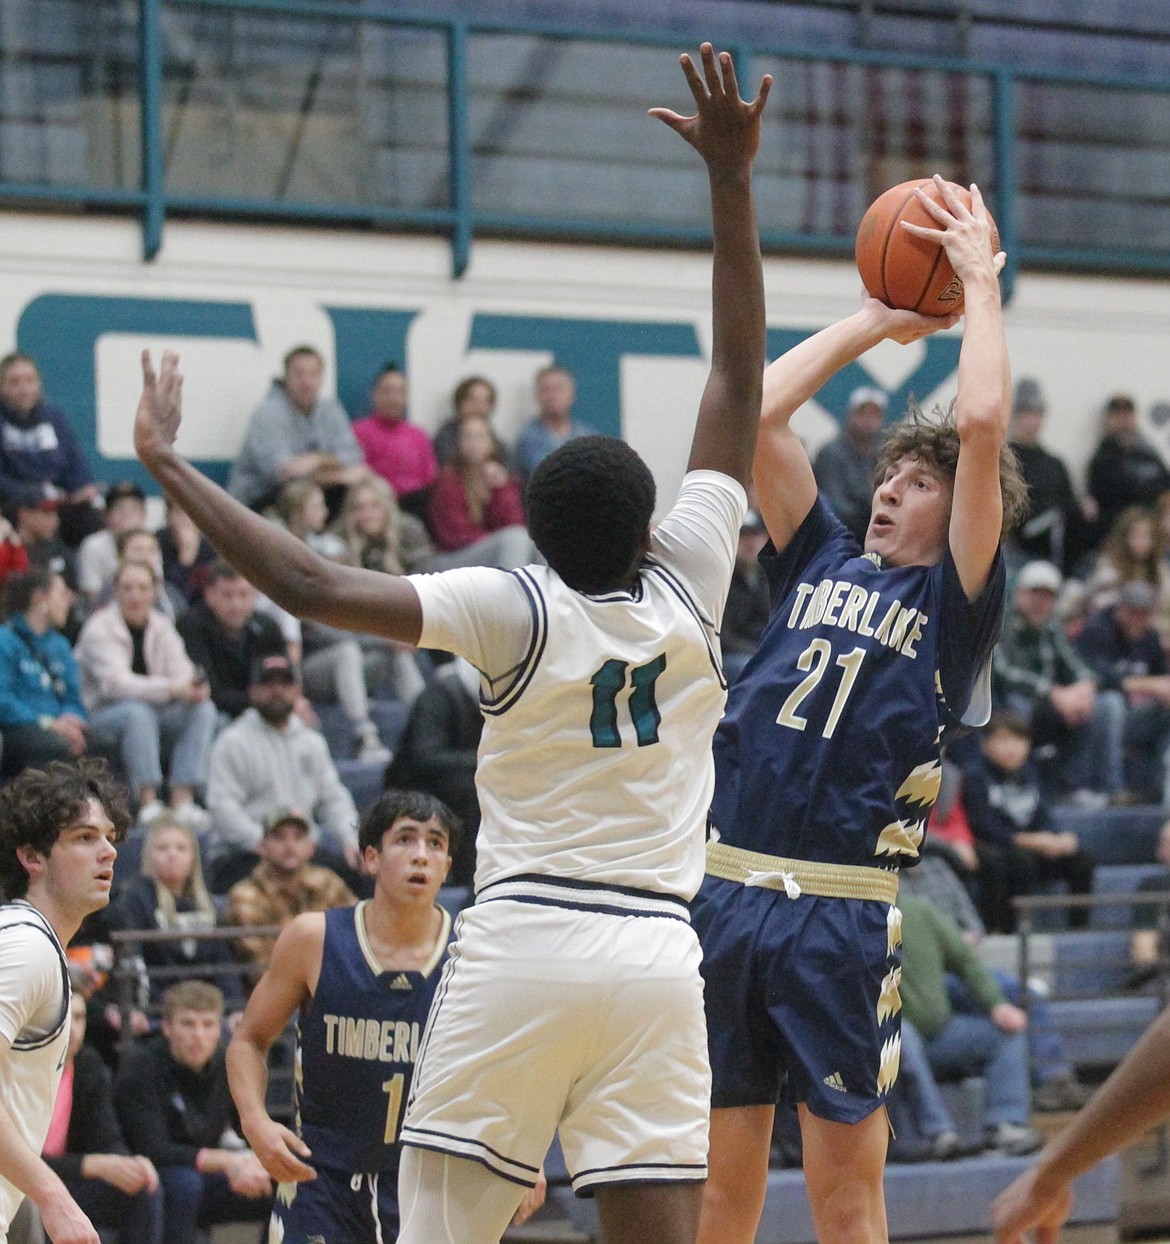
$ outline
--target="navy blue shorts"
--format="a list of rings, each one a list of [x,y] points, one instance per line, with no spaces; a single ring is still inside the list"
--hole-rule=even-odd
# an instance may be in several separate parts
[[[377,1175],[355,1174],[317,1166],[317,1179],[296,1183],[283,1183],[278,1186],[272,1210],[273,1228],[270,1238],[282,1240],[286,1244],[369,1244],[379,1239],[385,1244],[393,1244],[398,1235],[397,1171],[383,1172]],[[382,1235],[376,1231],[373,1208],[376,1199]]]
[[[832,1121],[856,1124],[879,1107],[896,1077],[900,1040],[900,916],[892,918],[897,934],[891,935],[891,906],[881,901],[803,896],[790,900],[783,891],[750,886],[707,876],[692,906],[693,923],[702,943],[713,1108],[775,1104],[782,1099],[805,1103],[813,1114]]]

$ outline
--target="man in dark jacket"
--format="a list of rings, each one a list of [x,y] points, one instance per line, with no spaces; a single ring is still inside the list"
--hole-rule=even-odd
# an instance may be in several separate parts
[[[286,644],[278,624],[270,617],[255,610],[256,590],[226,561],[216,560],[209,570],[202,598],[179,619],[177,626],[192,662],[204,670],[208,679],[211,697],[220,713],[234,720],[250,706],[249,689],[253,664],[262,657],[275,654],[286,655]]]
[[[1118,394],[1109,399],[1104,412],[1104,425],[1102,437],[1088,464],[1087,477],[1089,491],[1099,507],[1099,534],[1106,535],[1121,512],[1131,505],[1152,506],[1161,494],[1170,490],[1170,472],[1158,451],[1139,431],[1136,402],[1130,395]]]
[[[171,987],[163,997],[163,1033],[130,1050],[123,1057],[116,1080],[116,1106],[127,1142],[156,1165],[165,1194],[165,1244],[195,1244],[198,1229],[215,1223],[266,1220],[271,1208],[271,1182],[258,1160],[238,1137],[221,1044],[223,997],[218,988],[201,981],[187,981]]]
[[[118,1122],[109,1072],[94,1046],[83,1044],[86,1028],[86,1002],[83,992],[74,991],[71,1000],[71,1028],[66,1063],[42,1157],[67,1186],[71,1195],[95,1225],[118,1228],[121,1239],[138,1244],[163,1244],[163,1198],[158,1173],[148,1157],[130,1154]]]
[[[41,378],[34,359],[15,351],[0,360],[0,503],[10,507],[46,500],[57,502],[61,508],[63,536],[69,544],[77,544],[86,535],[101,528],[103,519],[93,503],[100,493],[67,415],[44,400]]]

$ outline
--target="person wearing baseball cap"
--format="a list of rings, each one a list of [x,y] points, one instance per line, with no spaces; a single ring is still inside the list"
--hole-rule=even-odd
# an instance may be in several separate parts
[[[1043,560],[1029,562],[1019,571],[993,663],[993,703],[1022,715],[1030,726],[1036,759],[1050,795],[1098,807],[1124,788],[1123,749],[1125,703],[1120,691],[1099,686],[1093,668],[1072,645],[1057,615],[1057,600],[1064,581],[1058,567]]]
[[[316,846],[316,832],[310,817],[298,807],[278,804],[263,817],[263,834],[257,846],[260,861],[249,875],[230,888],[223,923],[238,926],[286,925],[299,913],[352,905],[358,900],[336,873],[330,869],[311,862]],[[266,967],[275,937],[243,936],[235,942],[243,957],[261,968]]]
[[[873,476],[882,427],[888,407],[888,398],[880,388],[861,385],[853,390],[849,399],[844,423],[838,436],[823,446],[813,462],[814,473],[821,492],[833,510],[860,542],[864,542],[865,533],[869,523],[873,493]]]

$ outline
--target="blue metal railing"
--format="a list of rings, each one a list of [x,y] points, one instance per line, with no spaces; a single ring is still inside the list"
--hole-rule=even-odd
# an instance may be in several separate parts
[[[452,269],[457,277],[466,269],[476,233],[576,237],[639,243],[699,243],[710,237],[704,226],[628,219],[616,204],[612,217],[545,215],[475,208],[472,192],[469,41],[473,35],[511,35],[677,49],[677,39],[627,31],[607,36],[566,24],[509,23],[386,11],[363,1],[350,4],[295,0],[138,0],[140,185],[138,191],[91,186],[0,182],[0,201],[50,201],[94,205],[134,211],[141,217],[144,256],[149,260],[158,253],[168,212],[191,212],[223,216],[302,219],[420,229],[444,233],[451,239]],[[445,39],[446,204],[434,207],[194,194],[168,190],[164,158],[164,67],[163,14],[169,10],[193,10],[328,22],[358,23],[435,32]],[[1003,280],[1009,294],[1019,264],[1067,266],[1083,270],[1170,273],[1170,252],[1124,245],[1080,249],[1070,241],[1047,243],[1021,239],[1017,194],[1017,94],[1021,82],[1117,91],[1146,91],[1170,96],[1168,83],[1063,70],[1017,69],[980,61],[876,51],[814,49],[759,44],[733,46],[742,82],[753,82],[753,65],[761,58],[952,74],[989,83],[991,159],[997,221],[1009,261]],[[765,228],[761,240],[768,251],[843,256],[852,254],[852,235]],[[708,32],[695,31],[695,43]]]

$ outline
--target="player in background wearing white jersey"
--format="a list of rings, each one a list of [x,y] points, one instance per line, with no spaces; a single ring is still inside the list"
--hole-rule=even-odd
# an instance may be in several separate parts
[[[543,462],[527,492],[530,533],[549,565],[510,573],[482,567],[403,579],[332,563],[238,504],[174,453],[182,389],[175,356],[166,354],[157,378],[147,355],[134,439],[141,460],[230,562],[294,615],[457,652],[481,671],[485,724],[477,783],[482,807],[475,905],[460,917],[460,934],[431,1015],[402,1136],[402,1244],[491,1244],[498,1241],[558,1130],[575,1188],[595,1194],[606,1244],[689,1244],[694,1239],[706,1159],[709,1089],[697,947],[686,905],[703,877],[705,818],[714,780],[708,745],[725,701],[716,634],[731,575],[760,409],[765,340],[763,284],[751,180],[769,77],[751,104],[741,99],[730,56],[703,44],[700,67],[681,57],[697,115],[651,110],[698,151],[708,168],[714,233],[712,362],[679,501],[651,534],[654,482],[644,463],[623,442],[598,436],[571,441]]]
[[[103,761],[83,760],[74,763],[52,762],[43,769],[27,769],[0,791],[0,889],[6,901],[0,906],[0,1244],[22,1199],[27,1196],[39,1209],[46,1232],[56,1244],[99,1244],[98,1234],[61,1180],[40,1157],[69,1044],[70,992],[64,949],[87,915],[108,905],[116,848],[130,821],[124,797],[110,780]]]

